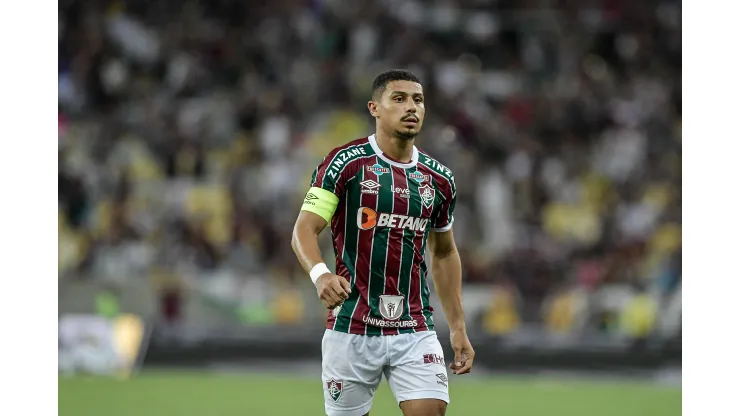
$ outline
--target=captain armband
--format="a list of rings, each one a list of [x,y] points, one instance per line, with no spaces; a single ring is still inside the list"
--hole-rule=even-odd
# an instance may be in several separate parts
[[[339,202],[339,198],[333,193],[322,188],[316,187],[311,187],[305,197],[301,210],[312,212],[320,216],[330,223]]]

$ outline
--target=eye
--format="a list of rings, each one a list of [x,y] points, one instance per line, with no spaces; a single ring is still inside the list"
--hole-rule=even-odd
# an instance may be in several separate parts
[[[399,96],[398,96],[394,98],[394,102],[395,101],[400,103],[401,102],[403,102],[403,97]]]
[[[419,104],[423,102],[423,99],[420,97],[416,97],[415,100],[415,102]]]

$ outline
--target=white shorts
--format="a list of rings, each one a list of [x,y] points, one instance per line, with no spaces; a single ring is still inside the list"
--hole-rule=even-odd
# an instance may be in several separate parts
[[[360,416],[369,412],[375,392],[384,373],[398,404],[407,400],[422,399],[439,399],[449,404],[448,381],[442,348],[434,331],[428,331],[388,336],[366,336],[326,330],[322,343],[322,376],[325,401],[325,409],[328,416]]]

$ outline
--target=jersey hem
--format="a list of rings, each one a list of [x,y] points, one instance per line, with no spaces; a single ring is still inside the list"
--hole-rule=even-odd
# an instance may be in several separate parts
[[[347,334],[367,336],[373,337],[378,336],[395,336],[413,333],[416,332],[435,332],[434,325],[425,325],[415,328],[411,328],[415,330],[414,332],[403,332],[391,334],[382,334],[382,328],[368,326],[368,328],[376,328],[381,329],[381,333],[373,334],[367,334],[365,328],[365,324],[363,324],[362,331],[356,329],[353,333],[350,322],[350,328],[345,331],[334,328],[333,322],[328,321],[324,329]]]

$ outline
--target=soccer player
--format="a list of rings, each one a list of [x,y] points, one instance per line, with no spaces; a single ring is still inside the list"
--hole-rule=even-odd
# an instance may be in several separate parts
[[[330,310],[322,343],[322,376],[327,415],[369,415],[374,394],[384,373],[404,416],[444,415],[449,401],[448,380],[441,346],[436,336],[427,278],[428,270],[424,255],[428,242],[435,287],[450,326],[454,360],[450,367],[455,375],[471,371],[475,354],[467,336],[461,297],[461,266],[452,231],[456,194],[455,182],[451,171],[433,158],[415,147],[414,142],[424,122],[425,106],[422,86],[416,75],[404,70],[389,70],[378,75],[372,83],[373,94],[367,108],[376,121],[376,134],[352,141],[331,151],[316,169],[294,228],[292,246],[300,262],[315,284],[320,301]],[[336,261],[336,275],[323,263],[317,236],[330,223]]]

